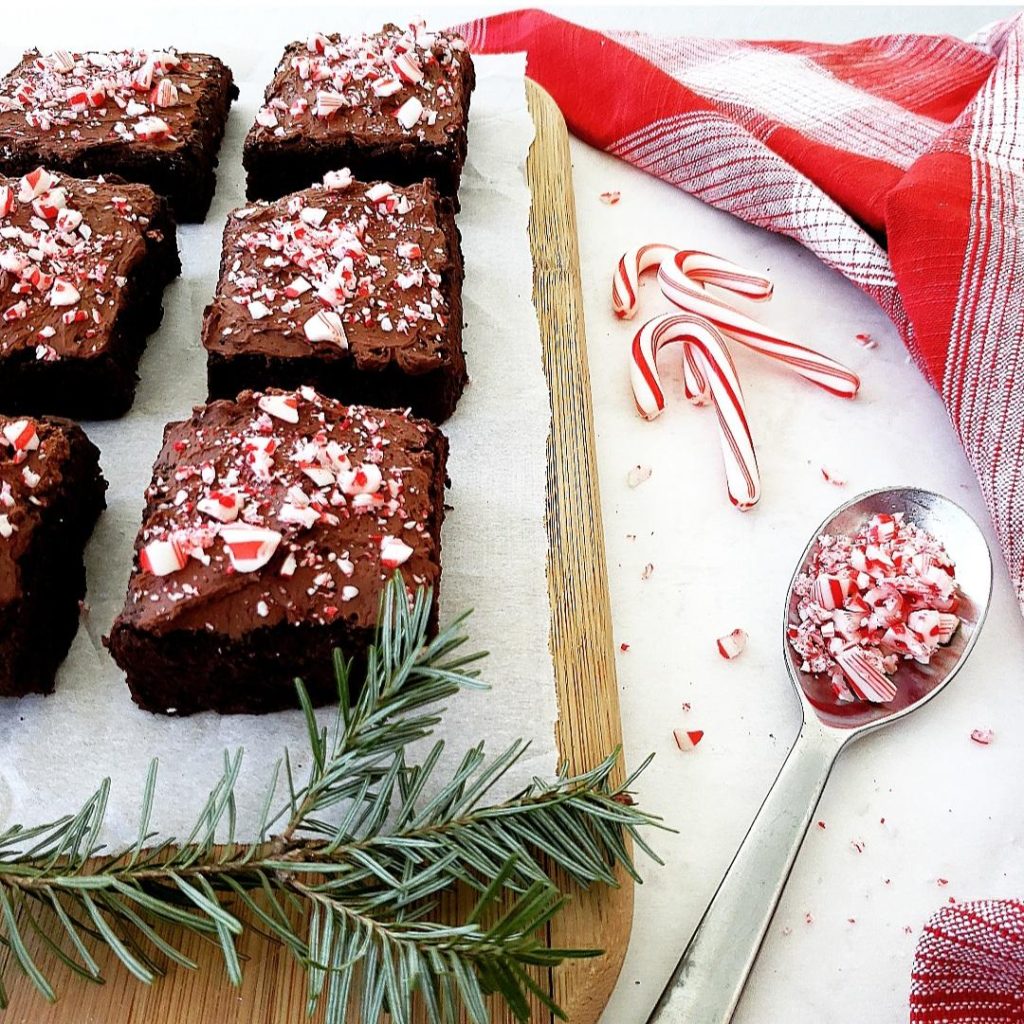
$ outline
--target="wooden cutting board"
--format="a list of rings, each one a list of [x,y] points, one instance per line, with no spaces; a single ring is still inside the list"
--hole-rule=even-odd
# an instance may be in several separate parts
[[[549,541],[548,583],[551,608],[551,642],[560,713],[557,729],[558,748],[574,773],[594,766],[622,741],[594,445],[590,384],[586,349],[571,168],[566,127],[556,104],[544,90],[527,80],[528,102],[537,129],[526,167],[533,200],[529,232],[534,261],[534,294],[552,402],[552,427],[548,445],[547,522]],[[47,975],[58,979],[59,1003],[47,1005],[15,966],[5,972],[11,1001],[2,1024],[293,1024],[305,1020],[305,976],[284,950],[249,931],[239,945],[245,980],[239,989],[228,984],[215,946],[193,936],[175,935],[172,929],[167,936],[199,964],[198,972],[171,967],[166,977],[148,987],[137,982],[112,957],[98,956],[107,983],[97,986],[72,977],[37,943],[32,945],[36,961]],[[539,979],[574,1024],[596,1024],[621,970],[632,924],[633,885],[625,878],[621,888],[580,891],[550,927],[550,943],[557,947],[602,948],[601,958],[573,962]],[[472,905],[476,896],[455,894],[446,912],[462,917]],[[551,1023],[551,1014],[537,1001],[533,1020]],[[494,1024],[511,1024],[512,1018],[495,1005]]]

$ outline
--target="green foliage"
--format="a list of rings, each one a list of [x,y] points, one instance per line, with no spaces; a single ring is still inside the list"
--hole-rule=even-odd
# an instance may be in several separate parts
[[[409,761],[409,745],[430,736],[443,715],[445,701],[463,687],[481,688],[476,667],[482,655],[463,653],[465,616],[432,640],[427,638],[431,595],[422,589],[410,603],[399,575],[383,595],[378,633],[357,698],[350,700],[349,664],[335,655],[339,704],[332,730],[320,728],[301,681],[295,681],[308,726],[310,768],[300,782],[287,752],[268,785],[255,843],[237,843],[234,791],[242,766],[241,752],[225,756],[223,772],[184,842],[162,837],[150,828],[158,773],[154,760],[145,779],[137,840],[129,848],[104,857],[99,841],[110,786],[107,779],[76,814],[34,828],[12,827],[0,835],[0,945],[46,999],[55,999],[53,984],[34,961],[26,940],[32,934],[72,972],[92,981],[103,980],[92,950],[106,946],[140,982],[152,982],[167,961],[189,968],[197,966],[170,942],[162,925],[173,924],[208,937],[219,946],[230,982],[240,983],[242,968],[235,944],[244,927],[237,911],[247,907],[259,930],[283,944],[307,970],[309,1012],[324,1001],[329,1024],[343,1024],[349,999],[358,999],[363,1024],[375,1024],[386,1010],[396,1024],[410,1020],[414,999],[422,1000],[431,1023],[454,1022],[462,1006],[475,1024],[490,1021],[484,999],[493,993],[505,1000],[518,1019],[528,1021],[530,993],[558,1012],[527,971],[596,951],[549,949],[544,928],[567,899],[551,878],[557,868],[579,885],[614,884],[616,866],[637,877],[626,837],[654,858],[638,830],[658,822],[635,806],[625,785],[611,784],[617,752],[588,773],[535,782],[509,800],[487,802],[496,784],[522,758],[527,745],[519,741],[492,760],[478,744],[442,779],[440,741],[417,764]],[[460,925],[431,920],[442,893],[460,882],[480,893],[475,909]],[[8,999],[0,976],[0,1007]],[[278,796],[283,772],[286,800]]]

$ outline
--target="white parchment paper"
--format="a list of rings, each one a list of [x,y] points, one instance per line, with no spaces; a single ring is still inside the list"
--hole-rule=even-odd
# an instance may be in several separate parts
[[[481,739],[493,753],[520,735],[534,741],[529,755],[502,789],[506,792],[554,769],[556,702],[550,653],[544,521],[545,450],[550,414],[536,316],[531,302],[532,267],[527,238],[529,197],[523,165],[534,133],[525,100],[523,55],[480,58],[459,218],[465,257],[465,344],[471,381],[457,412],[445,427],[451,441],[449,510],[443,533],[442,623],[470,607],[473,646],[491,652],[485,670],[492,692],[459,694],[439,732],[452,759]],[[222,766],[222,750],[246,748],[238,795],[241,832],[257,813],[274,763],[287,746],[292,754],[305,751],[304,726],[297,711],[260,716],[165,718],[136,709],[119,670],[101,643],[123,601],[146,486],[166,421],[185,417],[205,396],[205,356],[199,340],[202,312],[216,285],[222,227],[229,209],[245,204],[241,146],[277,56],[277,50],[238,61],[225,52],[241,89],[221,152],[217,193],[207,223],[179,228],[183,275],[166,291],[163,327],[149,340],[135,406],[120,422],[85,424],[101,451],[102,468],[109,482],[108,505],[87,552],[88,610],[52,697],[0,700],[0,824],[35,824],[75,810],[104,776],[113,782],[105,840],[112,845],[134,840],[142,782],[151,757],[161,762],[154,826],[171,836],[186,833]]]

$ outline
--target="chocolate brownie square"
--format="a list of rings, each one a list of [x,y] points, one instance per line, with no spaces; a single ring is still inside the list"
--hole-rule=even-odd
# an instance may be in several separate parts
[[[145,183],[167,198],[178,222],[204,220],[215,189],[216,158],[232,99],[238,95],[230,70],[218,59],[206,54],[148,50],[122,50],[103,52],[56,52],[46,55],[31,50],[0,82],[0,173],[18,176],[40,165],[81,177],[115,174],[128,181]]]
[[[362,180],[383,179],[404,185],[432,177],[445,195],[456,196],[466,154],[468,111],[476,74],[463,38],[447,31],[428,32],[421,22],[404,29],[389,23],[380,32],[347,36],[317,34],[287,46],[244,145],[243,163],[248,173],[247,196],[271,200],[314,183],[330,170],[347,167]]]
[[[335,648],[359,664],[373,638],[383,586],[399,567],[408,586],[429,585],[436,589],[440,578],[440,533],[444,512],[447,440],[434,425],[399,413],[346,405],[303,387],[298,391],[243,392],[235,401],[216,401],[195,410],[190,420],[169,424],[148,493],[125,605],[107,643],[117,663],[125,670],[134,701],[148,710],[182,715],[208,709],[224,713],[256,713],[297,706],[293,678],[302,677],[317,704],[337,698],[331,658]]]
[[[207,308],[203,329],[210,397],[232,397],[242,389],[310,384],[331,397],[387,408],[411,408],[415,414],[441,422],[453,412],[467,378],[462,340],[462,256],[450,198],[440,196],[430,181],[407,187],[353,182],[345,172],[329,173],[330,187],[320,185],[268,204],[260,202],[232,213],[225,228],[220,278],[214,302]]]
[[[79,625],[80,603],[85,595],[84,547],[105,504],[106,484],[99,469],[98,452],[79,426],[69,421],[52,418],[18,419],[0,415],[0,695],[9,696],[53,692],[57,668],[66,656]]]
[[[136,371],[148,335],[161,323],[163,287],[180,272],[174,224],[165,201],[147,186],[63,177],[40,167],[19,180],[0,177],[0,408],[9,413],[55,414],[92,419],[120,417],[132,404],[137,380]]]

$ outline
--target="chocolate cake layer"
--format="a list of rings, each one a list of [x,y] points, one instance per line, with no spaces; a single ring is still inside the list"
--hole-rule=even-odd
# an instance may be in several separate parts
[[[81,177],[116,174],[129,181],[145,183],[169,200],[177,221],[203,221],[214,193],[217,156],[232,99],[238,95],[229,69],[217,58],[206,54],[148,50],[123,50],[103,52],[56,52],[44,55],[32,50],[0,82],[0,174],[21,175],[40,165]]]
[[[236,401],[217,401],[196,409],[190,420],[167,425],[164,446],[155,464],[124,610],[115,622],[108,643],[138,704],[152,711],[183,714],[209,709],[224,712],[260,712],[296,706],[293,678],[302,677],[317,703],[336,698],[331,655],[335,648],[359,662],[373,636],[383,584],[399,568],[410,586],[438,585],[447,441],[434,425],[399,413],[345,405],[304,387],[297,392],[242,393]]]
[[[148,335],[161,323],[163,287],[180,272],[174,223],[165,200],[143,185],[75,179],[39,168],[20,179],[0,178],[0,409],[8,413],[55,414],[91,419],[118,417],[131,407],[137,379],[136,370]]]
[[[244,143],[243,162],[248,174],[248,198],[272,199],[312,184],[329,171],[348,166],[362,180],[385,179],[402,185],[432,177],[445,195],[456,196],[466,155],[468,112],[476,75],[464,39],[450,32],[428,32],[421,22],[404,29],[389,23],[379,32],[347,36],[315,34],[305,41],[289,44],[265,93],[265,101]]]
[[[414,413],[440,422],[453,412],[467,378],[462,340],[462,256],[450,199],[440,196],[430,181],[407,187],[355,182],[339,171],[328,176],[331,187],[320,185],[270,203],[257,203],[232,213],[225,228],[220,278],[215,299],[206,312],[202,338],[208,354],[209,395],[230,398],[243,389],[310,384],[331,397],[383,407],[411,408]]]
[[[17,419],[0,415],[0,696],[16,696],[53,691],[57,668],[65,658],[78,627],[80,604],[85,595],[84,547],[103,508],[106,485],[100,473],[97,450],[77,424],[53,418]]]

